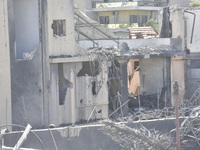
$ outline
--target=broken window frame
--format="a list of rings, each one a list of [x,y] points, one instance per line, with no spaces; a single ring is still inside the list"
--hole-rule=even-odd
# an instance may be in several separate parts
[[[60,36],[61,37],[66,36],[66,20],[53,20],[52,27],[53,31],[53,35],[56,36]]]
[[[140,61],[134,61],[134,69],[135,71],[139,71],[140,70],[139,65],[140,67],[139,62]]]

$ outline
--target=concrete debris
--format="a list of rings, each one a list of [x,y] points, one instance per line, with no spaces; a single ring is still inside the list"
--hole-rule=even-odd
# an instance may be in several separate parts
[[[109,54],[121,58],[119,57],[126,59],[132,59],[147,58],[166,57],[176,56],[180,55],[184,55],[184,52],[176,49],[176,48],[169,46],[162,46],[158,47],[152,46],[148,46],[132,49],[128,47],[124,42],[120,47],[120,51],[114,47],[96,48],[97,49],[88,50],[89,53],[96,53],[102,55],[102,54],[107,55]]]
[[[135,109],[135,111],[131,111],[131,113],[127,116],[123,118],[117,118],[118,121],[130,121],[128,122],[132,121],[145,120],[160,119],[163,118],[167,118],[174,117],[175,115],[174,108],[165,108],[158,110],[159,109],[147,110],[143,109],[145,108],[141,108],[139,109]]]
[[[152,150],[171,150],[176,148],[176,140],[179,135],[179,118],[180,124],[181,150],[191,145],[199,150],[200,144],[200,88],[198,88],[189,100],[184,100],[186,87],[191,88],[185,82],[193,84],[200,79],[200,72],[199,61],[200,55],[192,60],[185,55],[185,49],[194,52],[198,52],[199,48],[198,42],[200,38],[192,32],[200,33],[195,29],[200,22],[194,18],[190,44],[188,41],[191,17],[187,13],[197,15],[192,12],[167,7],[163,9],[162,18],[158,18],[156,12],[148,13],[149,17],[145,15],[130,16],[130,23],[145,22],[151,17],[158,19],[162,22],[160,37],[169,39],[130,40],[138,38],[158,37],[151,27],[129,28],[131,39],[120,39],[113,33],[103,26],[88,17],[73,6],[73,1],[68,0],[34,1],[12,1],[0,0],[0,5],[4,9],[0,9],[0,50],[2,48],[0,74],[1,101],[0,106],[0,149],[4,146],[9,146],[9,149],[20,149],[25,146],[34,148],[47,147],[46,149],[77,149],[88,150],[92,149],[137,150],[143,149]],[[145,121],[154,126],[161,120],[165,123],[170,120],[171,125],[175,128],[174,122],[176,121],[176,129],[171,130],[171,126],[166,126],[171,132],[165,132],[148,128],[141,123]],[[172,83],[176,79],[181,84],[176,88],[177,92],[172,92]],[[119,21],[119,12],[113,11],[114,22]],[[44,146],[39,137],[32,130],[32,126],[43,138]],[[27,128],[22,132],[21,127],[28,124]],[[131,127],[131,124],[138,124],[138,128]],[[33,142],[32,138],[40,142],[40,145]],[[110,23],[106,18],[102,23]],[[81,43],[89,49],[81,48]],[[128,97],[128,92],[134,93]],[[177,107],[173,107],[175,101]],[[77,123],[83,123],[79,127]],[[96,121],[101,119],[100,124]],[[177,104],[180,99],[180,106]],[[54,9],[59,11],[54,13]],[[94,0],[91,5],[95,4]],[[110,46],[106,46],[109,42]]]
[[[127,43],[123,42],[120,46],[120,50],[123,51],[127,51],[131,48],[129,48]]]
[[[146,129],[145,127],[141,125],[141,128],[137,129],[133,129],[122,123],[123,124],[117,124],[107,120],[103,123],[105,123],[105,126],[101,128],[101,131],[108,136],[112,138],[112,140],[120,144],[123,148],[123,150],[137,150],[141,149],[152,150],[171,150],[175,149],[174,140],[173,138],[168,135],[161,134],[158,132],[154,130],[151,131]]]
[[[23,59],[26,60],[32,60],[36,52],[40,51],[39,50],[40,45],[39,45],[31,52],[24,52],[23,55]]]
[[[149,130],[144,127],[142,121],[138,128],[127,126],[135,122],[135,120],[148,120],[150,125],[151,120],[154,122],[152,119],[160,119],[164,117],[168,120],[170,118],[175,118],[175,112],[174,108],[165,108],[161,110],[156,110],[146,111],[142,108],[137,110],[128,116],[122,118],[118,118],[118,123],[106,120],[104,120],[105,126],[101,129],[103,133],[107,135],[112,138],[115,142],[120,143],[125,150],[134,149],[138,150],[139,149],[175,149],[176,145],[175,137],[176,129],[172,129],[169,134],[165,134],[165,132],[157,131],[154,129]],[[200,106],[190,109],[189,115],[186,116],[185,114],[188,114],[188,110],[184,109],[184,107],[179,107],[180,114],[179,118],[181,123],[180,130],[180,135],[181,149],[186,150],[193,148],[199,148],[200,146]],[[155,123],[160,124],[156,121]],[[170,115],[166,113],[171,113]],[[125,124],[122,122],[127,122]]]
[[[94,57],[92,58],[96,59],[101,60],[103,56],[103,59],[109,59],[109,58],[111,55],[113,59],[114,57],[118,58],[128,59],[133,59],[152,58],[166,57],[179,56],[184,56],[185,54],[186,53],[181,50],[179,50],[172,46],[169,46],[165,45],[157,47],[158,46],[146,46],[138,48],[129,48],[127,44],[128,43],[123,42],[120,46],[120,48],[116,48],[118,47],[112,45],[110,46],[95,48],[88,48],[86,52],[83,54],[78,54],[74,56],[68,55],[52,56],[48,57],[52,59],[55,58],[64,58],[83,57],[93,55]],[[95,57],[96,56],[98,57]]]
[[[32,127],[30,127],[32,126],[28,124],[24,132],[20,138],[17,143],[14,147],[13,150],[18,150],[20,148],[27,138],[27,137],[30,132]]]
[[[200,113],[200,106],[196,106],[198,107],[193,108],[190,113],[190,114],[182,123],[180,129],[180,134],[181,140],[184,146],[187,147],[193,147],[192,143],[195,143],[195,140],[198,145],[199,148],[200,146],[200,117],[199,119]]]

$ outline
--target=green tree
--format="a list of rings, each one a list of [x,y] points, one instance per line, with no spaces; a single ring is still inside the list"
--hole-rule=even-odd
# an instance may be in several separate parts
[[[151,26],[158,34],[158,30],[159,26],[157,20],[153,20],[152,17],[150,20],[143,24],[143,26]]]
[[[200,2],[191,2],[193,3],[189,6],[194,7],[200,7]]]
[[[134,24],[121,24],[120,23],[119,28],[125,28],[132,27],[136,27],[136,25]]]

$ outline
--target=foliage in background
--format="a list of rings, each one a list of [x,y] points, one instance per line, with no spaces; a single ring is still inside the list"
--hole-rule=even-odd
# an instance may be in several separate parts
[[[158,33],[158,30],[159,26],[157,20],[153,20],[152,17],[150,20],[143,24],[143,26],[151,26],[155,31],[156,32]]]
[[[124,28],[133,27],[137,27],[137,25],[133,24],[121,24],[120,23],[119,28]]]
[[[193,3],[189,6],[194,7],[200,7],[200,2],[191,2]]]

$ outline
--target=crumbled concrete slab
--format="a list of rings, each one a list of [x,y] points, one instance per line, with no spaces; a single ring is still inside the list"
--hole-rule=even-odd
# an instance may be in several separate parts
[[[88,48],[86,52],[83,54],[78,54],[75,56],[63,56],[65,55],[59,56],[50,56],[50,62],[59,62],[55,60],[58,59],[60,59],[65,58],[69,59],[74,59],[75,62],[78,61],[87,59],[87,61],[96,60],[100,60],[111,59],[113,58],[126,60],[131,59],[153,58],[162,58],[176,56],[184,56],[185,54],[185,52],[181,50],[175,48],[175,47],[167,45],[159,46],[160,47],[154,46],[146,46],[138,48],[129,48],[127,44],[125,42],[121,44],[120,48],[116,48],[118,47],[112,45],[110,46],[103,47],[97,48]],[[70,61],[71,63],[71,60],[67,60]]]

